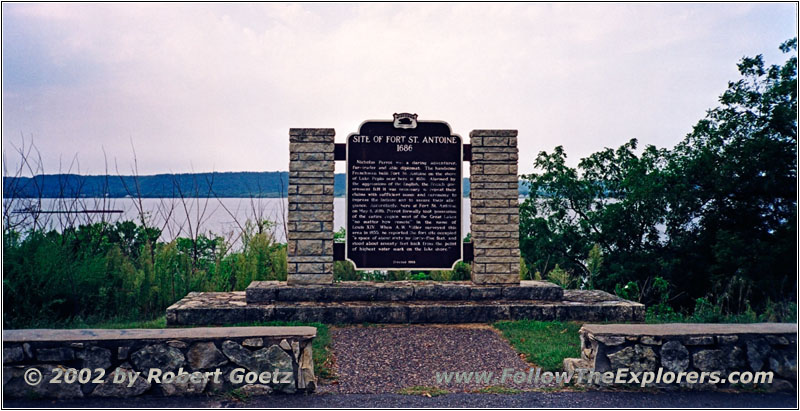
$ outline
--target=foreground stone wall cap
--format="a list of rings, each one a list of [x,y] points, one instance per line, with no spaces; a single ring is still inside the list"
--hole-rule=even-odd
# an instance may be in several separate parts
[[[797,323],[762,323],[740,324],[723,324],[719,323],[709,324],[683,323],[671,323],[669,324],[585,324],[581,329],[582,333],[586,332],[596,335],[639,335],[662,336],[693,335],[726,334],[778,334],[791,333],[796,334],[798,330]]]
[[[218,338],[265,337],[284,338],[288,337],[311,338],[316,337],[316,328],[307,326],[275,327],[261,326],[257,327],[212,327],[190,328],[144,329],[42,329],[4,330],[1,335],[4,343],[15,342],[64,341],[149,339],[158,340],[162,339],[201,340],[206,340]]]

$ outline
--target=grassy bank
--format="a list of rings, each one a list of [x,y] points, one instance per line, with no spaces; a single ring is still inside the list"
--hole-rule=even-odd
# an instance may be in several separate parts
[[[501,321],[493,324],[509,342],[516,351],[523,355],[525,360],[547,371],[557,371],[562,370],[563,358],[576,358],[580,356],[579,338],[578,331],[581,327],[581,323],[569,322],[547,322],[527,320],[520,320],[516,321]]]

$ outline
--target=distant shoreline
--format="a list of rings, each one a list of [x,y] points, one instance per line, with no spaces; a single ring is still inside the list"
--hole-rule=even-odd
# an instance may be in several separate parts
[[[162,174],[138,176],[55,174],[38,175],[34,177],[3,177],[3,198],[47,198],[51,199],[70,198],[251,198],[288,198],[289,171],[274,171],[272,172],[224,172],[184,174]],[[346,193],[346,174],[337,172],[334,177],[334,197],[343,198]],[[469,177],[464,177],[462,183],[463,196],[468,198],[470,191]],[[528,196],[527,186],[520,180],[519,185],[519,195]]]
[[[3,199],[36,199],[38,198],[51,200],[56,199],[100,199],[104,198],[109,199],[129,199],[133,200],[138,198],[136,197],[130,197],[126,196],[122,197],[100,197],[94,196],[72,197],[67,196],[59,197],[50,197],[46,196],[36,197],[23,197],[19,196],[15,197],[4,196]],[[233,198],[240,199],[253,198],[286,199],[286,196],[209,196],[211,197],[203,196],[185,196],[182,198],[193,199],[218,198]],[[142,199],[154,199],[173,198],[177,199],[182,197],[149,196],[141,196]],[[527,198],[527,194],[520,194],[517,198]],[[334,198],[345,198],[345,195],[335,195]],[[465,195],[461,198],[470,198],[469,195]]]

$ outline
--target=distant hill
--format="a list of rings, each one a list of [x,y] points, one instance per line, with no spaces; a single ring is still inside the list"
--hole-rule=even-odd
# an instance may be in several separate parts
[[[122,198],[127,196],[148,198],[179,197],[181,193],[185,197],[286,197],[288,186],[288,172],[221,172],[207,173],[161,174],[138,177],[138,191],[136,184],[137,180],[132,176],[121,176],[58,174],[38,175],[34,177],[3,177],[3,198],[38,197],[50,198],[99,197]],[[336,174],[334,182],[334,194],[338,197],[346,195],[345,174]],[[464,196],[468,196],[470,189],[469,178],[463,178]],[[528,195],[527,187],[520,181],[520,195]]]

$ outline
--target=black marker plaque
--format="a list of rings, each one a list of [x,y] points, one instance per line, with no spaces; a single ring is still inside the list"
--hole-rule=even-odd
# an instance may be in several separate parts
[[[461,258],[462,142],[460,136],[452,135],[448,124],[441,122],[416,122],[416,115],[396,114],[394,121],[372,121],[363,123],[358,133],[347,137],[347,237],[346,258],[352,261],[358,269],[450,269]]]

